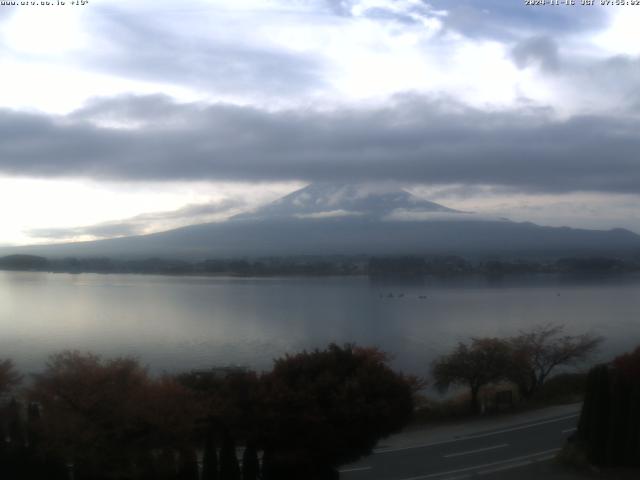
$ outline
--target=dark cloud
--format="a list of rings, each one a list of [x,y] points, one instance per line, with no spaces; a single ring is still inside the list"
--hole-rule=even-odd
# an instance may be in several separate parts
[[[351,9],[354,3],[354,0],[324,0],[326,5],[332,12],[341,16],[351,16]]]
[[[377,6],[364,9],[359,9],[357,16],[359,16],[374,20],[389,21],[393,21],[409,25],[420,25],[419,18],[432,17],[432,9],[427,3],[408,3],[401,0],[402,8],[390,8],[383,6]],[[325,0],[325,3],[331,12],[340,16],[347,17],[353,17],[353,7],[360,3],[356,0]]]
[[[552,71],[556,71],[559,67],[560,63],[558,53],[558,47],[556,42],[552,38],[541,36],[535,36],[519,42],[512,50],[512,56],[516,65],[520,68],[524,68],[531,65],[540,66],[543,70]]]
[[[637,111],[640,106],[640,98],[635,87],[640,80],[640,56],[618,55],[602,58],[583,58],[573,55],[561,55],[557,41],[553,38],[537,35],[518,41],[511,50],[511,56],[517,67],[522,68],[533,67],[538,68],[547,74],[549,78],[560,81],[574,91],[579,85],[579,91],[584,99],[596,96],[605,97],[611,109],[624,105],[627,111]]]
[[[522,1],[488,0],[479,1],[475,0],[424,0],[414,3],[402,2],[405,6],[404,12],[380,6],[366,10],[362,15],[374,19],[388,20],[390,19],[408,23],[416,22],[412,14],[432,17],[438,12],[445,12],[444,15],[437,14],[438,18],[442,21],[446,29],[455,31],[469,38],[487,38],[511,42],[534,35],[553,36],[557,37],[580,32],[596,30],[606,25],[607,19],[600,6],[584,7],[579,5],[561,8],[533,6],[527,7]],[[330,11],[341,16],[352,16],[352,7],[359,3],[357,0],[324,0]]]
[[[146,213],[124,220],[107,222],[86,226],[67,228],[54,228],[32,229],[26,232],[30,237],[63,240],[86,236],[98,238],[109,238],[123,236],[139,235],[145,233],[149,226],[166,225],[170,228],[179,225],[189,224],[207,221],[209,215],[224,213],[246,205],[243,201],[236,199],[226,199],[221,201],[213,203],[188,205],[175,211]],[[179,221],[178,225],[171,221]]]
[[[602,60],[586,63],[578,63],[570,66],[570,73],[586,88],[593,88],[612,99],[623,97],[628,108],[637,112],[640,107],[637,86],[640,81],[640,56],[617,55]]]
[[[558,37],[579,32],[591,31],[599,29],[606,25],[607,17],[599,6],[585,7],[578,5],[571,7],[567,6],[555,7],[525,6],[522,1],[486,0],[480,2],[475,0],[458,0],[454,2],[447,0],[429,0],[423,2],[437,9],[446,10],[448,15],[441,17],[446,27],[471,38],[489,38],[508,41],[534,35],[553,36]]]
[[[188,205],[176,210],[165,212],[152,212],[139,215],[128,221],[131,222],[145,222],[168,220],[177,220],[188,219],[226,212],[236,208],[245,206],[246,204],[243,200],[235,198],[230,198],[211,203],[195,204]]]
[[[117,74],[129,78],[178,84],[205,89],[217,94],[253,94],[260,95],[284,93],[291,94],[302,93],[321,85],[321,66],[317,60],[304,55],[253,44],[250,38],[239,39],[236,31],[227,39],[221,34],[218,39],[204,38],[189,30],[162,27],[159,22],[150,21],[143,12],[138,15],[123,12],[114,8],[100,7],[92,14],[90,26],[94,37],[110,47],[94,50],[78,60],[83,66],[110,74]],[[219,33],[227,28],[222,17],[216,25],[210,26]]]
[[[392,11],[388,9],[382,8],[370,8],[364,12],[363,16],[370,19],[383,20],[390,20],[409,25],[416,25],[419,23],[417,19],[410,14],[412,12],[404,13],[400,13]]]
[[[551,82],[547,88],[553,88],[557,95],[569,104],[577,98],[578,104],[588,109],[597,108],[609,112],[612,117],[618,112],[637,114],[640,110],[640,95],[636,87],[640,81],[640,58],[636,56],[622,55],[593,59],[560,54],[555,41],[546,37],[533,37],[520,42],[512,49],[511,54],[515,64],[520,68],[531,67],[538,68]]]
[[[47,228],[26,230],[28,231],[24,232],[33,238],[37,238],[61,240],[65,240],[85,236],[93,236],[97,238],[109,238],[123,236],[129,236],[136,235],[140,233],[138,226],[127,223],[115,223],[113,224],[100,224],[91,226],[66,228]]]
[[[388,180],[442,184],[454,183],[499,185],[534,191],[585,191],[638,192],[640,185],[640,164],[637,160],[640,142],[633,119],[621,115],[577,116],[563,121],[555,120],[549,111],[534,108],[505,111],[481,111],[448,101],[412,96],[397,97],[393,105],[376,109],[343,109],[321,112],[309,110],[267,111],[256,108],[225,105],[174,104],[168,98],[156,96],[104,100],[67,117],[51,117],[5,110],[0,112],[0,172],[11,175],[134,180],[240,180],[250,181],[295,180],[340,180],[345,181]],[[138,125],[133,129],[105,128],[90,123],[106,117]]]

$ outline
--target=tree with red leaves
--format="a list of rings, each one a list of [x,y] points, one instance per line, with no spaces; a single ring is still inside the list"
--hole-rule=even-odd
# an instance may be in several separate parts
[[[42,447],[75,464],[76,478],[109,478],[115,475],[125,476],[136,468],[136,462],[152,449],[179,449],[190,439],[195,413],[190,392],[175,381],[167,377],[154,380],[136,359],[124,358],[104,360],[95,355],[76,352],[64,352],[52,356],[43,372],[34,376],[34,381],[29,391],[29,398],[42,406],[41,431]]]
[[[413,410],[413,394],[417,384],[416,380],[394,372],[388,364],[388,356],[376,349],[358,348],[352,345],[339,346],[332,343],[327,349],[288,355],[275,361],[273,370],[263,378],[265,389],[265,400],[262,443],[271,449],[262,468],[278,479],[322,479],[337,478],[336,467],[353,461],[371,452],[378,440],[399,430],[408,422]]]

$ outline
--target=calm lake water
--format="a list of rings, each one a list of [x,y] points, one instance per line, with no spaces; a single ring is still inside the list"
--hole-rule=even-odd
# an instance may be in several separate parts
[[[108,356],[135,355],[156,372],[235,364],[266,370],[274,357],[335,342],[356,342],[362,345],[376,345],[395,355],[394,366],[415,374],[425,374],[432,359],[473,335],[511,335],[528,326],[549,322],[565,324],[569,333],[593,332],[607,338],[597,359],[606,359],[640,344],[640,277],[574,279],[550,276],[533,276],[495,280],[474,277],[418,282],[374,282],[366,278],[228,278],[82,274],[78,275],[19,272],[0,272],[0,358],[11,356],[24,371],[39,371],[49,354],[64,349],[87,350]]]

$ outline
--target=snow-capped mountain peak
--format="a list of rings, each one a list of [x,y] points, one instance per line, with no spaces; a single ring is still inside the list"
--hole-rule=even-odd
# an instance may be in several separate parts
[[[237,215],[235,219],[309,218],[364,217],[379,219],[391,219],[399,214],[413,215],[430,214],[459,214],[463,213],[420,198],[402,189],[382,185],[364,184],[315,183],[307,186],[254,211]]]

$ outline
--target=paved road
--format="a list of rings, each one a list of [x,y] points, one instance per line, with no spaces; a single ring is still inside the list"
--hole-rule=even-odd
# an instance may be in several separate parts
[[[375,450],[374,454],[355,464],[341,468],[341,479],[348,480],[427,480],[460,479],[478,475],[484,475],[535,462],[549,460],[554,457],[567,438],[575,429],[579,413],[573,413],[562,416],[542,419],[497,430],[480,432],[450,440],[425,444]]]

